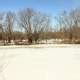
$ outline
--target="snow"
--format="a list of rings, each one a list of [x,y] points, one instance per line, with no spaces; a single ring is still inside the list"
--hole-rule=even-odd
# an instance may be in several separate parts
[[[6,59],[5,59],[8,64],[4,71],[4,72],[3,76],[4,75],[6,80],[80,80],[80,48],[79,50],[80,46],[80,45],[71,45],[65,44],[67,45],[62,44],[62,45],[55,44],[55,45],[48,44],[46,45],[38,45],[22,46],[4,46],[0,47],[0,53],[5,54],[7,55]],[[0,79],[1,80],[1,77]]]
[[[57,43],[58,44],[62,42],[64,40],[62,39],[49,39],[45,40],[42,40],[37,43],[42,43],[47,44],[45,43],[50,44],[56,44]]]

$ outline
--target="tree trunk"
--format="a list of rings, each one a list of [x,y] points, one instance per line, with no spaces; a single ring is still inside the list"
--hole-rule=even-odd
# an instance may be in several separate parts
[[[33,41],[31,37],[28,38],[28,43],[31,44],[32,44]]]
[[[8,43],[11,43],[11,37],[8,37]]]

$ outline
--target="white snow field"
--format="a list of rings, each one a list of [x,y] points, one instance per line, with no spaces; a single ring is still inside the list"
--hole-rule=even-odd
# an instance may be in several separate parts
[[[6,63],[8,63],[7,67],[6,65],[4,72],[3,70],[3,76],[5,76],[5,80],[80,80],[80,45],[55,45],[51,46],[49,44],[47,48],[46,46],[48,45],[44,46],[41,46],[36,45],[32,46],[27,46],[29,47],[23,46],[10,46],[0,47],[0,53],[5,54],[7,54],[5,55],[10,57],[6,57]],[[2,77],[1,75],[0,77]]]

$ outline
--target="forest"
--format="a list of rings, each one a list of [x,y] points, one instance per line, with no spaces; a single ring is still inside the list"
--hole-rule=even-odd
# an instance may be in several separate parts
[[[80,9],[78,8],[72,10],[68,12],[66,11],[61,12],[58,16],[53,16],[55,17],[50,16],[49,14],[38,11],[31,8],[27,8],[20,10],[17,12],[8,11],[6,12],[0,12],[0,44],[3,45],[7,45],[11,44],[20,45],[35,44],[39,44],[41,40],[42,41],[46,41],[47,44],[47,41],[51,40],[55,41],[55,43],[58,43],[58,41],[56,42],[56,40],[61,40],[60,41],[59,43],[63,44],[67,43],[65,44],[79,44],[80,42]],[[56,22],[55,26],[54,24],[53,26],[52,23],[51,23],[53,19],[53,17]]]

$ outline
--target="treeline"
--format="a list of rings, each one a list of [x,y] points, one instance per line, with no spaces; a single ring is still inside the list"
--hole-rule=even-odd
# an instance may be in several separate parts
[[[54,18],[57,20],[57,26],[59,27],[59,31],[57,31],[63,35],[59,38],[68,39],[70,41],[76,42],[74,41],[79,41],[80,44],[80,9],[78,8],[76,9],[75,9],[69,12],[64,11],[64,12],[57,17]]]
[[[52,17],[49,15],[45,13],[40,12],[30,8],[25,8],[27,9],[20,10],[20,11],[15,13],[10,11],[6,12],[7,13],[2,13],[1,11],[0,16],[0,40],[4,42],[5,44],[7,43],[11,43],[11,39],[12,40],[15,42],[19,40],[21,41],[23,40],[27,40],[28,44],[32,44],[33,42],[37,43],[39,41],[37,40],[50,39],[63,39],[64,41],[68,40],[66,41],[74,41],[78,40],[79,42],[80,36],[80,9],[75,9],[69,12],[64,11],[63,13],[53,18],[57,21],[56,22],[56,26],[58,27],[53,27],[55,26],[51,25],[52,19]]]
[[[15,13],[10,11],[4,14],[2,12],[0,15],[0,39],[6,41],[7,43],[11,43],[11,40],[16,40],[17,38],[17,40],[21,39],[25,39],[27,38],[29,44],[33,43],[34,40],[35,42],[36,43],[39,38],[40,34],[42,33],[50,30],[50,16],[46,14],[36,11],[30,8],[28,8],[26,9],[20,10],[20,11],[15,14]],[[14,30],[15,25],[17,27],[17,31]],[[18,29],[22,29],[24,31],[18,31]]]

